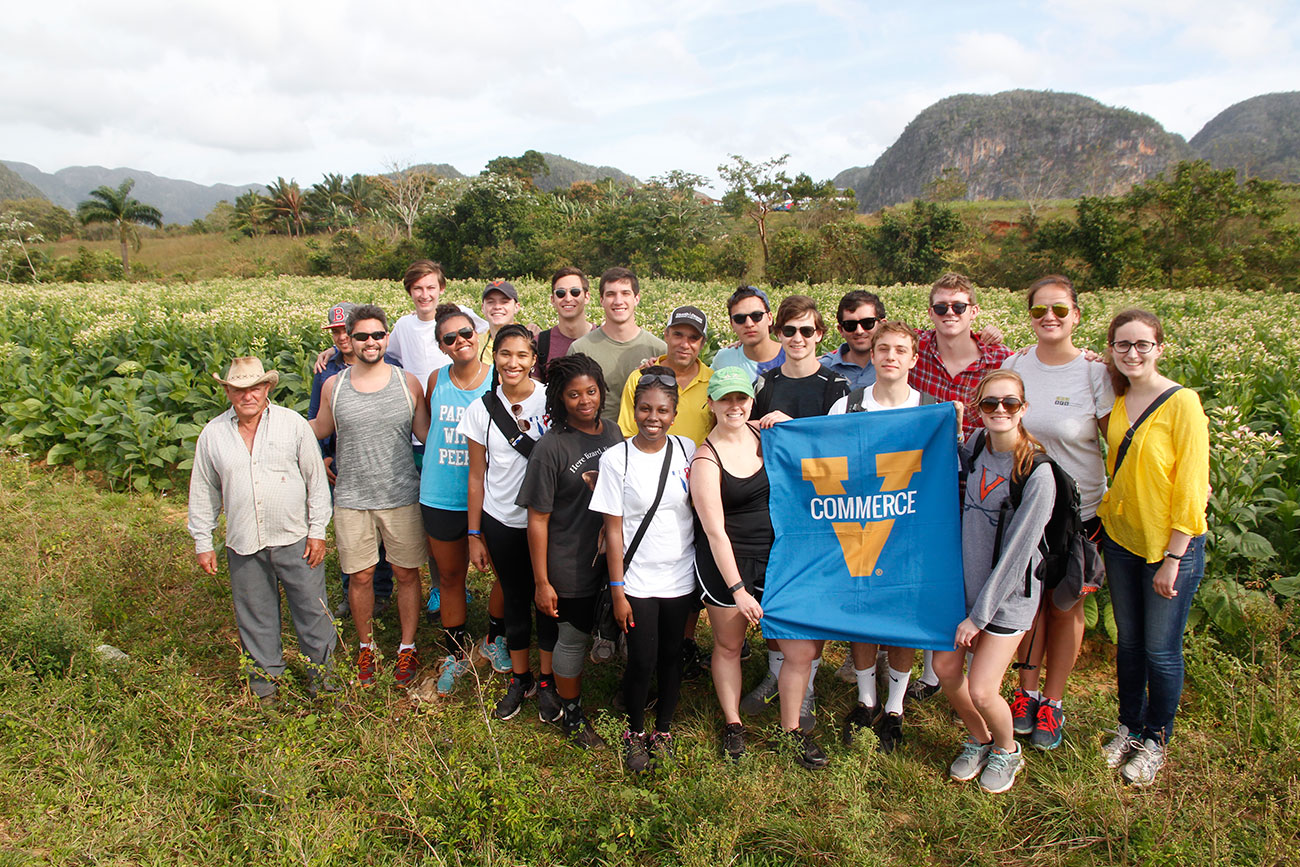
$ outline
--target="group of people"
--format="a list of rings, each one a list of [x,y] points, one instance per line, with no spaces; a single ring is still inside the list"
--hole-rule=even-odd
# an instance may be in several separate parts
[[[279,636],[279,584],[290,607],[312,690],[337,688],[330,660],[337,641],[324,583],[325,529],[331,517],[356,640],[356,680],[374,684],[382,662],[371,631],[377,597],[394,596],[401,628],[392,677],[409,687],[423,668],[415,640],[422,606],[442,624],[436,692],[449,696],[480,661],[509,677],[493,715],[507,721],[534,699],[539,717],[588,749],[604,743],[582,709],[582,674],[593,632],[610,619],[626,637],[623,752],[627,769],[642,772],[673,752],[672,726],[684,675],[708,665],[722,715],[721,753],[737,760],[747,749],[744,720],[778,700],[781,730],[795,762],[812,769],[828,763],[815,737],[815,680],[825,641],[769,639],[766,676],[746,694],[741,677],[750,626],[762,627],[764,582],[773,538],[763,432],[790,419],[956,402],[966,471],[960,486],[966,614],[948,651],[926,652],[914,682],[915,650],[853,642],[839,674],[857,688],[841,737],[872,727],[886,753],[902,743],[904,705],[944,692],[969,735],[948,773],[995,793],[1010,789],[1024,765],[1017,734],[1044,751],[1062,743],[1065,688],[1081,647],[1084,621],[1082,602],[1029,580],[1044,553],[1041,542],[1058,493],[1051,461],[1077,483],[1084,529],[1103,554],[1118,631],[1119,727],[1102,753],[1129,784],[1150,785],[1163,763],[1182,686],[1182,632],[1203,567],[1209,431],[1197,396],[1157,372],[1165,340],[1152,313],[1128,309],[1110,322],[1104,359],[1073,342],[1081,314],[1074,286],[1059,274],[1036,281],[1025,298],[1036,344],[1013,353],[995,328],[972,332],[978,301],[969,279],[949,272],[931,285],[925,331],[887,318],[883,300],[861,289],[846,293],[836,309],[837,350],[817,356],[828,326],[812,297],[790,294],[774,311],[762,289],[742,285],[726,302],[735,343],[702,361],[709,323],[699,307],[676,307],[657,336],[637,324],[640,282],[627,268],[609,268],[598,279],[602,323],[588,322],[589,279],[577,268],[560,269],[551,280],[552,329],[518,323],[519,294],[506,280],[485,285],[480,311],[441,302],[446,280],[440,265],[422,259],[403,279],[415,309],[392,325],[377,305],[336,304],[325,323],[335,344],[320,356],[308,420],[268,400],[279,375],[254,358],[236,358],[222,378],[231,408],[203,428],[191,478],[189,525],[201,569],[216,574],[213,532],[221,509],[236,618],[255,695],[272,704],[284,666]],[[468,565],[493,576],[483,637],[467,634]],[[713,633],[712,657],[700,661],[694,638],[702,610]],[[1020,680],[1009,703],[1000,690],[1013,660]],[[422,596],[420,568],[428,563],[431,595]]]

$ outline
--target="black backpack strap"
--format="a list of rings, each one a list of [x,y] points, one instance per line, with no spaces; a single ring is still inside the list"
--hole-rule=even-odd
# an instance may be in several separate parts
[[[539,334],[537,341],[537,346],[538,366],[541,373],[541,379],[545,384],[547,375],[547,368],[549,361],[549,350],[551,343],[552,329],[547,329]]]
[[[510,446],[516,450],[525,460],[529,458],[536,442],[525,433],[519,430],[517,423],[502,403],[494,390],[488,390],[482,398],[491,419]]]
[[[865,408],[865,400],[866,386],[860,386],[850,391],[847,397],[846,413],[862,412]]]
[[[1139,417],[1132,423],[1116,451],[1116,457],[1112,474],[1112,483],[1118,473],[1124,458],[1137,430],[1158,408],[1183,387],[1175,384],[1155,398]]]
[[[666,487],[666,483],[671,467],[673,443],[673,436],[669,435],[665,447],[665,454],[658,483],[658,487],[655,498],[647,510],[623,557],[623,568],[625,574],[647,530],[661,500]],[[628,440],[625,439],[625,464],[624,473],[627,474],[629,451]]]

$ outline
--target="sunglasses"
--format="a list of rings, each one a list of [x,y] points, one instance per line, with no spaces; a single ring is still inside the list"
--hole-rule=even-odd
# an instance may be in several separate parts
[[[809,325],[800,326],[784,325],[781,330],[782,335],[787,338],[793,338],[797,332],[806,339],[811,339],[816,333],[816,327]]]
[[[839,320],[839,325],[847,332],[855,332],[860,326],[864,332],[872,330],[881,319],[878,317],[867,317],[855,320],[845,319]]]
[[[367,340],[381,341],[387,334],[387,330],[379,330],[371,332],[354,332],[349,335],[353,341],[360,342]]]
[[[1063,303],[1057,303],[1052,305],[1040,304],[1034,305],[1029,308],[1029,312],[1032,318],[1037,319],[1042,319],[1047,313],[1049,309],[1059,319],[1063,319],[1070,313],[1071,309],[1070,305]]]
[[[576,298],[580,296],[584,290],[579,287],[571,287],[567,289],[563,288],[557,288],[553,290],[553,294],[556,299],[563,299],[566,293],[571,297]]]
[[[470,342],[475,333],[474,329],[467,326],[454,331],[448,331],[441,336],[441,342],[446,346],[450,347],[454,345],[459,338]]]
[[[970,305],[968,302],[960,302],[942,303],[936,303],[931,305],[931,309],[939,316],[944,316],[948,314],[950,308],[955,314],[960,315],[964,314]]]
[[[649,373],[643,373],[639,378],[638,383],[647,382],[658,383],[666,387],[677,388],[678,384],[675,376],[671,376],[667,374]]]
[[[1152,341],[1144,340],[1137,341],[1113,341],[1108,345],[1120,355],[1126,355],[1132,349],[1136,349],[1138,353],[1144,355],[1150,353],[1158,344]]]
[[[514,415],[517,428],[521,433],[527,433],[531,428],[531,423],[526,419],[522,417],[524,410],[523,406],[516,404],[511,407],[512,414]]]
[[[766,311],[754,311],[749,313],[742,313],[732,314],[730,318],[732,322],[738,325],[743,325],[747,319],[751,322],[755,324],[759,323],[767,313]]]
[[[1001,406],[1008,412],[1014,413],[1024,405],[1024,401],[1020,398],[1013,396],[1005,396],[1000,398],[996,397],[987,397],[980,400],[978,406],[981,412],[985,414],[990,414],[996,411]]]

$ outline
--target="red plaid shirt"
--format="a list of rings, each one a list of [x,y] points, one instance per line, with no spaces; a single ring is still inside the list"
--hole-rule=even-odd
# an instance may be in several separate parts
[[[984,425],[972,402],[979,382],[985,374],[1000,367],[1003,360],[1013,353],[1004,344],[984,345],[973,337],[980,354],[973,363],[955,377],[950,376],[939,353],[935,330],[919,332],[919,351],[917,363],[909,375],[909,385],[942,401],[960,401],[965,408],[962,420],[962,434],[964,440],[975,430]]]

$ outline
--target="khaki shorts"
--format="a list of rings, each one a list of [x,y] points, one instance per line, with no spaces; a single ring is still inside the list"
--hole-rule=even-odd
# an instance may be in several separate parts
[[[382,537],[387,560],[391,565],[418,570],[428,559],[427,540],[418,503],[406,506],[380,510],[358,510],[336,507],[334,511],[335,532],[341,571],[350,574],[375,566],[379,558],[379,542]]]

